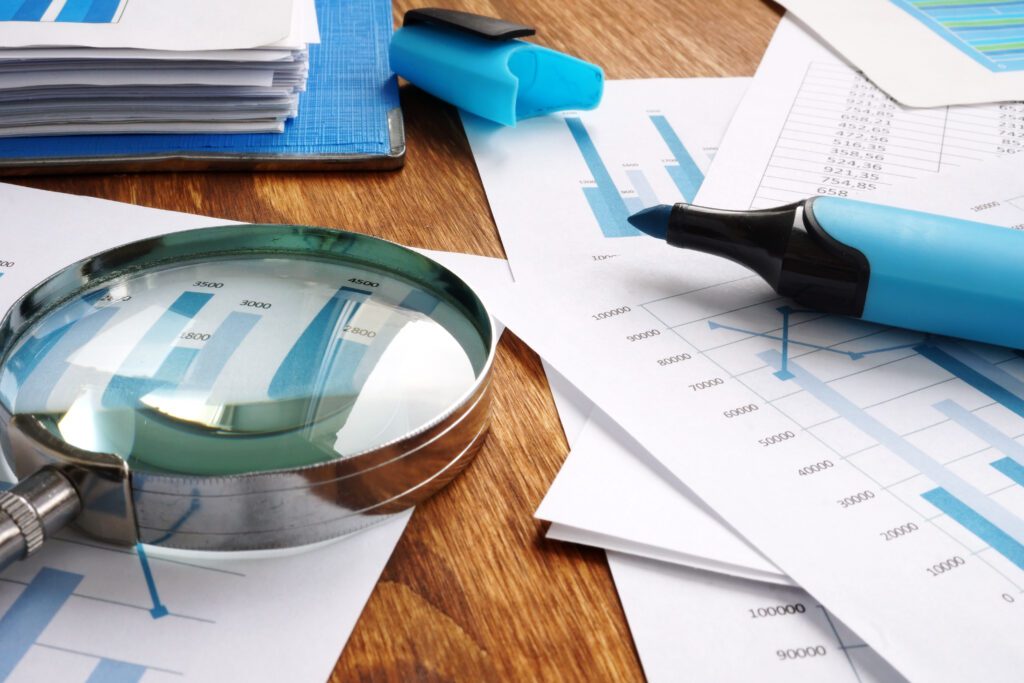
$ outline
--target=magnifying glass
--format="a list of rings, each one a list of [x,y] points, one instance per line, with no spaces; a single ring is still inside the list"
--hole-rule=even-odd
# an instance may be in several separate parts
[[[99,539],[129,546],[138,542],[198,550],[249,550],[300,546],[344,535],[418,503],[444,486],[469,463],[485,439],[490,401],[489,380],[497,336],[484,305],[462,280],[433,260],[384,240],[346,232],[298,226],[250,225],[191,230],[127,244],[70,265],[25,294],[0,323],[0,448],[21,483],[0,495],[0,569],[37,551],[45,539],[70,522]]]

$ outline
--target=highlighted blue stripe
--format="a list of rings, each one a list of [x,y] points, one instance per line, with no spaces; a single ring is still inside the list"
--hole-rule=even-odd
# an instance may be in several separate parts
[[[1024,546],[949,492],[940,487],[923,493],[922,497],[1020,568],[1024,570]]]
[[[51,0],[25,0],[14,14],[11,20],[18,21],[27,21],[36,22],[40,20],[51,3]]]
[[[62,22],[83,22],[90,7],[93,0],[68,0],[58,15],[55,21]]]
[[[642,208],[647,208],[655,206],[660,203],[655,192],[649,182],[643,171],[637,169],[627,170],[627,176],[635,189],[642,204]]]
[[[990,463],[991,466],[1002,473],[1016,483],[1017,485],[1024,486],[1024,466],[1013,459],[1007,457]]]
[[[0,680],[7,679],[25,655],[55,617],[84,577],[80,575],[44,567],[40,570],[7,611],[0,620]]]
[[[583,191],[603,233],[607,237],[637,236],[642,234],[627,222],[630,211],[614,182],[583,122],[577,117],[565,117],[565,122],[596,184],[596,188],[584,188]]]
[[[206,391],[212,387],[225,366],[242,342],[260,320],[262,316],[250,313],[232,312],[227,317],[198,351],[187,379],[181,387],[191,390]]]
[[[16,395],[16,410],[27,412],[43,412],[52,391],[70,366],[69,357],[95,338],[117,313],[116,307],[106,307],[42,336],[30,339],[19,348],[5,368],[10,371],[16,380],[15,386],[9,386],[4,382],[4,394]]]
[[[914,348],[918,353],[1018,415],[1024,418],[1024,383],[965,348],[950,342],[942,342],[941,346],[925,343]]]
[[[1024,446],[1011,437],[950,399],[935,404],[935,408],[962,427],[998,450],[1024,467]]]
[[[1024,543],[1024,521],[957,476],[891,429],[877,420],[827,384],[790,359],[788,369],[793,375],[793,381],[823,404],[832,409],[835,413],[900,458],[915,470],[927,477],[982,516],[1018,543]],[[780,370],[782,366],[781,353],[771,349],[757,355],[771,367]]]
[[[178,297],[145,334],[109,382],[102,399],[103,407],[136,407],[142,397],[157,389],[177,385],[181,382],[187,369],[199,350],[173,346],[184,328],[213,296],[207,293],[185,292]],[[159,367],[153,375],[148,370],[158,363]]]
[[[83,20],[86,23],[108,23],[112,22],[116,11],[120,3],[120,0],[93,0]]]
[[[342,286],[319,311],[290,350],[272,379],[268,393],[272,399],[309,398],[316,393],[318,386],[326,383],[327,377],[324,373],[325,360],[335,360],[328,357],[328,351],[332,349],[340,331],[358,311],[361,304],[372,293]]]
[[[138,683],[146,671],[146,667],[130,663],[107,659],[101,659],[91,673],[86,683]]]
[[[667,145],[672,155],[676,159],[677,165],[673,166],[666,166],[667,171],[686,201],[692,202],[704,180],[703,174],[667,119],[662,115],[651,115],[650,119]]]

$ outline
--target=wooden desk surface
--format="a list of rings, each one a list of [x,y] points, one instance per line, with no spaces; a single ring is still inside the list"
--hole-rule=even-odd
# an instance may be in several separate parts
[[[492,435],[476,461],[453,485],[417,509],[334,670],[335,681],[639,680],[643,675],[602,551],[548,541],[533,514],[568,451],[537,355],[506,333],[495,369],[496,401]],[[298,223],[346,228],[421,247],[503,257],[502,248],[461,126],[452,108],[406,85],[401,94],[409,142],[406,168],[395,173],[227,174],[198,173],[34,178],[14,181],[29,186],[250,222]],[[601,65],[609,78],[725,76],[753,75],[781,11],[761,0],[518,0],[449,0],[445,5],[538,27],[537,42]],[[425,3],[395,0],[396,24],[405,10]]]

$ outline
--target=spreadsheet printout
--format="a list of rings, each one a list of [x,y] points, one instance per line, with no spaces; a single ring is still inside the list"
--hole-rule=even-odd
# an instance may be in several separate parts
[[[781,23],[715,157],[714,171],[706,179],[698,199],[708,205],[741,209],[777,206],[813,196],[836,196],[869,200],[874,194],[950,169],[968,166],[1024,149],[1024,104],[1012,103],[913,109],[897,104],[788,16]]]

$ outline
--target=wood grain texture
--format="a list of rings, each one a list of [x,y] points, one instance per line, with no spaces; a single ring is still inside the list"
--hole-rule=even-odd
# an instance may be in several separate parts
[[[643,676],[601,551],[547,541],[532,515],[568,451],[538,359],[525,345],[507,333],[495,367],[496,405],[491,436],[474,464],[451,487],[418,508],[337,664],[332,681],[639,680]],[[376,173],[201,174],[197,173],[36,177],[13,181],[28,186],[250,222],[301,223],[353,229],[415,246],[497,256],[504,255],[465,137],[453,109],[406,85],[401,94],[408,135],[408,158],[404,171]],[[572,0],[452,0],[444,5],[537,26],[537,42],[603,65],[608,78],[752,75],[781,13],[779,7],[756,0]],[[422,3],[395,0],[396,23],[405,11]]]

